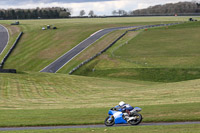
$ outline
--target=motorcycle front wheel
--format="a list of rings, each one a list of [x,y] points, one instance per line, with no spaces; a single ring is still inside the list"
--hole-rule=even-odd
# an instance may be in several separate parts
[[[137,119],[129,121],[130,124],[133,125],[137,125],[141,123],[142,119],[143,119],[141,114],[137,113],[135,113],[134,112],[133,117],[137,117],[135,118]]]
[[[113,126],[115,123],[114,119],[112,117],[112,120],[108,120],[110,119],[110,116],[108,116],[105,120],[104,124],[107,126]]]

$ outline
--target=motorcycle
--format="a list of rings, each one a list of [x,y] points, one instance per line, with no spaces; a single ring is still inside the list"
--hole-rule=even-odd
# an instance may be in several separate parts
[[[142,119],[142,115],[137,112],[143,111],[142,110],[142,109],[138,107],[135,107],[131,112],[130,110],[130,115],[129,117],[128,113],[122,111],[122,109],[117,109],[117,105],[116,107],[110,109],[108,113],[109,115],[105,120],[105,122],[104,122],[106,126],[113,126],[115,124],[128,124],[128,123],[132,125],[137,125],[141,123],[143,118]]]

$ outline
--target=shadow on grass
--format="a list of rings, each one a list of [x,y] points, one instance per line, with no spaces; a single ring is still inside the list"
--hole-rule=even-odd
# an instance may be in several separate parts
[[[126,79],[141,80],[145,81],[162,82],[176,82],[189,80],[198,79],[200,78],[200,69],[198,68],[131,68],[117,69],[99,70],[89,69],[93,67],[91,67],[89,68],[80,70],[74,73],[77,75],[89,76],[96,77],[106,77],[115,78]]]

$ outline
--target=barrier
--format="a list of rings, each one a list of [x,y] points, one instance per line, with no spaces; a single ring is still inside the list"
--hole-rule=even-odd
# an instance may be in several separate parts
[[[18,72],[14,69],[0,69],[0,73],[16,73]]]
[[[5,62],[8,58],[16,46],[23,34],[23,32],[21,32],[17,38],[13,45],[3,59],[0,65],[0,69],[4,67],[3,66]]]

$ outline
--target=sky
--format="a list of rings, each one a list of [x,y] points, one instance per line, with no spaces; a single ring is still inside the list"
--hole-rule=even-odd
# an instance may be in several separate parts
[[[120,9],[128,11],[132,11],[138,9],[147,8],[147,7],[159,4],[172,3],[174,3],[182,1],[195,1],[193,0],[0,0],[0,8],[6,9],[9,8],[26,8],[47,7],[60,7],[71,8],[72,10],[72,16],[76,16],[79,15],[80,11],[81,10],[85,10],[87,16],[89,12],[91,10],[93,10],[96,15],[111,15],[113,10],[118,10]]]

